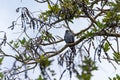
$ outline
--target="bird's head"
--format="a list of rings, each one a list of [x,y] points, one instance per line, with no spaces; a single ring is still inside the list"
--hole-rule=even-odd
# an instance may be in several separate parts
[[[66,33],[71,32],[68,30],[66,30]]]

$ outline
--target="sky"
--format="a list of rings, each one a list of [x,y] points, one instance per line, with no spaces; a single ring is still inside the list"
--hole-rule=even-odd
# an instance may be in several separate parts
[[[28,9],[29,9],[34,12],[34,11],[43,10],[47,8],[47,6],[45,5],[41,5],[37,3],[33,0],[22,0],[22,3],[21,0],[1,0],[0,5],[0,13],[1,11],[0,16],[0,31],[5,31],[7,34],[8,39],[12,40],[13,39],[17,37],[18,37],[16,33],[18,29],[14,29],[16,30],[15,32],[10,30],[10,29],[7,28],[10,26],[11,26],[12,21],[16,20],[16,19],[19,15],[19,13],[16,13],[16,9],[19,7],[28,7]],[[98,68],[100,70],[93,72],[93,76],[94,75],[92,79],[93,80],[108,80],[108,77],[112,77],[115,76],[116,73],[119,73],[120,75],[120,69],[119,67],[116,71],[114,68],[111,64],[104,60],[103,59],[101,64],[98,60],[97,62]],[[84,20],[83,22],[81,18],[80,21],[81,19],[81,23],[80,25],[84,27],[80,27],[83,28],[86,26],[85,21]],[[79,23],[77,19],[76,21],[74,22],[78,24],[71,24],[71,26],[76,26],[80,24]],[[77,28],[72,27],[72,30],[73,28],[75,32],[76,30],[76,32],[80,30]],[[60,32],[58,33],[62,35],[63,38],[63,33],[64,32]],[[61,72],[62,68],[58,67],[60,71],[58,72]],[[7,64],[3,64],[5,65],[9,65],[9,63],[5,63]],[[11,49],[7,49],[6,52],[10,50]],[[0,35],[2,34],[1,32]],[[53,32],[55,32],[54,30]],[[12,60],[11,61],[12,63]]]

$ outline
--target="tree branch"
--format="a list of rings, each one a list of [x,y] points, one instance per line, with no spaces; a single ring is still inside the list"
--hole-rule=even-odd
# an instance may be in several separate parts
[[[59,54],[60,53],[66,49],[67,47],[73,45],[71,46],[79,44],[81,42],[87,38],[89,37],[83,36],[75,42],[73,43],[71,43],[64,45],[65,46],[60,49],[61,50],[56,51],[46,52],[45,55],[47,55],[48,59],[50,57],[52,57]],[[97,32],[93,34],[92,37],[100,36],[104,36],[115,37],[120,37],[120,34],[116,33],[104,32]]]

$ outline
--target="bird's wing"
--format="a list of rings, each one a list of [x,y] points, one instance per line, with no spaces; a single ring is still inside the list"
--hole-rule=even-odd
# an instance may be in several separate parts
[[[69,37],[70,43],[73,43],[74,41],[74,37],[73,33],[69,32]]]
[[[64,39],[66,43],[73,43],[74,41],[74,37],[73,33],[69,32],[68,32],[66,33],[65,34]]]

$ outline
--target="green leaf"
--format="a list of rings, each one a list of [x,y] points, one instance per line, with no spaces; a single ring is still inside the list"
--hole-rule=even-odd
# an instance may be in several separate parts
[[[18,59],[20,57],[17,55],[14,56]]]
[[[110,78],[109,76],[109,80],[113,80]]]
[[[3,56],[1,59],[0,57],[0,65],[1,65],[4,58]]]
[[[116,80],[115,76],[113,79],[114,80]]]
[[[46,67],[50,66],[50,65],[53,60],[49,60],[48,58],[43,55],[41,55],[38,61],[40,64],[42,66],[46,68]]]
[[[26,41],[26,39],[24,38],[21,40],[19,40],[20,44],[24,45]]]
[[[27,59],[28,58],[26,54],[27,53],[22,54],[24,55],[25,59]]]
[[[87,37],[87,38],[92,36],[93,35],[92,31],[86,31],[88,32],[84,33],[84,36]]]
[[[90,58],[88,57],[84,57],[83,65],[78,65],[78,68],[79,66],[82,70],[82,74],[78,75],[77,76],[78,79],[83,80],[90,80],[92,76],[92,71],[93,71],[97,70],[97,66],[96,66],[94,61]]]
[[[113,53],[114,56],[113,57],[117,63],[120,62],[120,54],[118,53]]]
[[[99,21],[97,21],[97,25],[100,30],[106,27],[104,24]]]
[[[37,80],[43,80],[41,76],[41,74]]]
[[[92,27],[92,32],[97,32],[97,28],[95,26],[93,29]]]
[[[70,20],[69,18],[69,22],[74,23],[71,18]]]
[[[109,46],[108,42],[106,42],[103,47],[104,51],[107,52],[110,48],[110,44]]]
[[[112,78],[109,77],[109,80],[120,80],[120,75],[116,74],[116,76]]]
[[[116,73],[116,78],[119,80],[120,80],[120,76],[117,74]]]
[[[53,7],[52,5],[52,11],[53,9],[54,13],[58,13],[59,11],[59,6],[58,5],[54,5]]]
[[[13,42],[13,40],[12,40],[8,43],[12,44]]]
[[[2,80],[4,76],[3,73],[0,72],[0,80]]]
[[[15,48],[18,48],[19,47],[19,43],[17,42],[15,42],[14,45]]]
[[[113,2],[109,2],[109,5],[111,6],[115,6],[117,5]]]
[[[49,3],[48,5],[48,9],[50,9],[50,11],[52,7]]]

